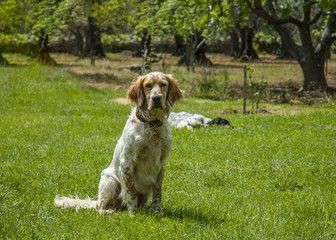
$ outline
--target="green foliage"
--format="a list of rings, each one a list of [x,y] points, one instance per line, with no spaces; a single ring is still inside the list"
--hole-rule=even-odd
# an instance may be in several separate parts
[[[33,17],[33,22],[34,24],[32,28],[32,34],[38,37],[43,36],[41,35],[47,34],[51,36],[53,36],[56,31],[58,30],[57,27],[58,25],[54,18],[54,13],[56,9],[56,5],[54,4],[52,0],[43,0],[45,1],[41,1],[32,7],[35,9],[32,19]]]
[[[320,0],[316,1],[320,6],[323,11],[329,11],[327,10],[331,11],[334,10],[335,12],[336,8],[336,2],[332,0]]]
[[[137,23],[134,30],[135,34],[141,37],[144,37],[145,31],[152,36],[153,40],[160,39],[164,38],[165,34],[170,31],[170,27],[167,22],[164,21],[159,13],[160,7],[162,6],[160,1],[154,1],[148,0],[143,2],[137,6],[136,11],[136,16],[135,20]]]
[[[30,16],[30,12],[29,7],[26,7],[31,5],[33,1],[31,0],[25,1],[10,0],[6,1],[0,1],[0,32],[3,33],[9,34],[14,33],[21,33],[27,30],[28,25],[31,21]]]
[[[153,37],[164,37],[167,33],[174,34],[178,34],[184,37],[185,41],[190,41],[190,36],[193,36],[200,31],[204,37],[208,36],[210,33],[219,28],[221,23],[227,20],[224,13],[224,8],[228,6],[221,1],[194,1],[174,0],[158,1],[148,0],[139,5],[139,10],[138,14],[139,22],[136,27],[136,33],[142,33],[146,28]]]
[[[167,1],[163,4],[162,9],[162,15],[165,20],[168,24],[172,26],[172,30],[177,34],[184,36],[186,41],[189,41],[188,36],[195,35],[196,32],[201,31],[204,37],[210,34],[218,24],[223,13],[223,11],[219,3],[216,4],[215,2],[211,3],[207,1],[182,1],[176,0],[174,1]],[[173,13],[173,16],[170,14]]]
[[[266,79],[261,79],[257,81],[253,78],[254,68],[249,66],[246,68],[249,80],[248,86],[251,88],[252,92],[251,100],[252,104],[252,111],[255,113],[257,113],[259,109],[259,104],[262,96],[265,92],[268,82]],[[256,105],[256,109],[254,109],[254,102]]]
[[[130,29],[133,23],[134,25],[135,4],[135,0],[120,1],[118,0],[112,0],[108,1],[104,1],[100,4],[96,4],[94,9],[93,15],[98,21],[98,23],[101,29],[107,31],[114,33],[121,33],[130,32]]]
[[[61,24],[59,24],[59,28],[62,32],[66,32],[68,31],[72,32],[79,28],[83,25],[87,25],[88,8],[87,4],[85,1],[81,0],[65,0],[60,2],[54,14],[54,18]]]

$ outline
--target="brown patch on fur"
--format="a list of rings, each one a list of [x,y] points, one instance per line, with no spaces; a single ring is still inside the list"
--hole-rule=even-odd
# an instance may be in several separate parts
[[[184,94],[183,91],[180,90],[177,85],[177,81],[170,75],[166,75],[166,77],[169,83],[168,98],[168,100],[171,106],[177,101],[178,101],[183,98]]]
[[[154,211],[159,213],[162,214],[161,203],[162,193],[162,184],[164,173],[164,169],[162,169],[158,176],[156,185],[153,188],[152,206],[153,210]]]
[[[131,200],[135,200],[137,197],[136,191],[131,173],[129,172],[129,168],[127,168],[123,170],[123,179],[125,183],[126,187],[127,186],[126,190],[126,194],[130,194],[131,198]]]
[[[145,80],[145,76],[141,76],[134,82],[128,91],[127,94],[128,99],[129,99],[133,102],[137,104],[138,107],[140,107],[143,105],[144,101],[144,95],[142,87],[143,81]]]

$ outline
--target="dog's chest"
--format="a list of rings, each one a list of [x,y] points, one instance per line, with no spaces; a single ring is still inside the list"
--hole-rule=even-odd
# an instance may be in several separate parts
[[[149,165],[149,167],[153,167],[157,166],[161,167],[163,163],[162,162],[167,154],[170,150],[171,141],[170,136],[165,136],[161,134],[153,132],[155,134],[151,134],[145,138],[143,140],[138,150],[137,162],[141,165],[145,166]]]
[[[155,182],[158,175],[165,163],[165,161],[169,153],[171,141],[170,137],[164,137],[158,134],[154,134],[149,137],[143,141],[139,148],[138,153],[136,159],[135,169],[134,169],[137,181],[136,182],[141,185],[153,185]]]

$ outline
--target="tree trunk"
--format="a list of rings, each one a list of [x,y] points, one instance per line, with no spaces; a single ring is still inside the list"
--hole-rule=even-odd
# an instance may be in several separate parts
[[[195,62],[196,58],[194,48],[192,44],[193,43],[189,43],[187,44],[186,53],[186,63],[185,63],[187,66],[187,70],[190,71],[195,72]]]
[[[298,61],[300,65],[303,72],[304,77],[303,90],[308,90],[327,89],[328,86],[324,72],[324,67],[325,61],[327,54],[321,50],[316,49],[317,51],[314,49],[311,36],[310,25],[300,25],[298,27],[302,44],[302,54],[299,54]],[[330,50],[330,46],[328,49],[322,49],[326,51]]]
[[[101,31],[98,27],[97,24],[97,20],[93,17],[88,17],[88,37],[90,49],[90,56],[99,57],[106,57],[105,53],[104,53],[101,41]]]
[[[143,73],[147,71],[151,71],[151,66],[152,60],[151,58],[155,56],[152,51],[152,41],[151,34],[149,34],[147,29],[144,29],[142,33],[140,46],[142,47],[137,51],[137,52],[133,54],[133,57],[141,57],[143,60],[141,68],[141,72]]]
[[[254,49],[253,46],[254,30],[246,26],[242,26],[240,30],[241,41],[240,44],[240,51],[239,56],[241,59],[241,61],[248,61],[255,60],[259,60],[259,58],[257,53]]]
[[[44,30],[42,30],[38,42],[38,50],[36,58],[37,56],[37,61],[43,64],[50,65],[55,65],[56,63],[54,59],[52,59],[49,53],[48,44],[49,46],[49,38],[48,34],[46,34]]]
[[[93,17],[88,17],[88,24],[87,26],[83,26],[83,34],[79,31],[78,30],[76,35],[75,33],[76,41],[80,44],[81,44],[78,48],[79,52],[77,53],[82,53],[78,56],[83,57],[106,57],[106,56],[103,49],[101,41],[101,31],[97,25],[97,20]],[[79,40],[80,36],[82,36],[82,40]]]
[[[152,55],[151,40],[151,36],[152,35],[148,34],[144,43],[143,50],[143,62],[142,71],[144,72],[148,70],[151,71],[151,59],[150,59]]]
[[[304,81],[303,85],[302,90],[306,91],[307,90],[317,90],[321,89],[323,90],[328,88],[327,82],[326,79],[324,72],[324,64],[319,64],[319,62],[315,59],[311,59],[310,61],[306,62],[301,62],[300,65],[303,72],[304,77]]]
[[[284,39],[288,40],[289,47],[296,59],[299,63],[303,72],[304,80],[302,90],[313,90],[320,89],[324,90],[328,88],[328,86],[324,72],[325,61],[330,52],[331,45],[336,39],[335,33],[336,31],[336,15],[332,13],[323,20],[327,21],[322,34],[321,38],[320,38],[316,47],[314,46],[311,35],[311,26],[319,20],[321,19],[322,13],[322,9],[319,9],[319,13],[315,14],[312,19],[312,14],[313,6],[315,6],[315,2],[311,1],[304,1],[303,8],[303,13],[301,17],[296,17],[292,16],[289,18],[280,18],[275,10],[276,0],[267,0],[265,4],[266,10],[262,5],[261,0],[254,0],[253,3],[249,0],[245,0],[246,3],[252,11],[272,24],[276,25],[289,24],[289,23],[293,24],[298,28],[301,42],[301,46],[296,44],[293,37],[289,32],[284,35]]]
[[[177,64],[179,66],[183,65],[187,66],[187,69],[190,70],[194,71],[194,66],[197,62],[198,65],[209,66],[213,65],[213,64],[210,59],[207,58],[205,54],[204,50],[200,50],[195,53],[194,52],[192,47],[186,47],[186,51],[185,53],[180,59]]]
[[[233,29],[229,31],[230,39],[230,55],[234,57],[239,58],[239,54],[240,50],[239,45],[239,36],[234,29]]]
[[[273,26],[274,30],[278,33],[281,39],[281,41],[280,52],[278,53],[279,57],[279,59],[296,59],[298,58],[298,54],[297,50],[293,51],[295,49],[296,49],[295,43],[291,37],[291,32],[289,28],[287,26],[283,25],[273,24]],[[274,15],[278,14],[277,13],[275,9],[275,5],[278,3],[268,0],[267,0],[265,4],[270,12]]]
[[[177,34],[175,34],[174,37],[175,41],[174,42],[174,48],[172,54],[172,56],[182,56],[184,52],[185,54],[186,49],[186,45],[182,36]]]
[[[1,51],[0,54],[0,66],[5,66],[9,65],[9,62],[3,57]]]
[[[194,71],[195,69],[195,62],[199,65],[203,65],[207,66],[212,65],[212,64],[211,60],[206,57],[205,52],[205,45],[204,41],[202,44],[203,38],[202,36],[201,38],[201,33],[197,33],[196,35],[190,36],[190,37],[186,42],[186,49],[185,53],[180,59],[177,64],[178,65],[183,65],[187,66],[188,71]],[[201,47],[199,44],[202,43]]]
[[[295,59],[295,55],[293,51],[290,50],[290,47],[291,43],[289,43],[290,39],[289,41],[288,36],[290,36],[290,30],[285,26],[278,25],[274,25],[274,29],[278,32],[279,36],[280,34],[281,42],[279,55],[279,59]]]
[[[146,52],[148,56],[150,55],[152,51],[151,47],[152,45],[151,40],[151,36],[148,32],[147,29],[144,29],[141,38],[141,40],[140,44],[141,48],[134,54],[133,53],[133,57],[144,57],[144,55]]]
[[[73,54],[80,57],[84,56],[84,37],[81,31],[78,29],[73,32],[75,37],[73,49]]]

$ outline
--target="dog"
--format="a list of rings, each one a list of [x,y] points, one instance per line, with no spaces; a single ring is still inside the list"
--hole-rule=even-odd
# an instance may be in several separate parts
[[[102,171],[99,187],[97,202],[90,199],[81,200],[77,198],[63,197],[55,197],[54,204],[59,207],[72,208],[95,208],[101,211],[113,211],[113,209],[121,209],[127,207],[130,214],[134,213],[140,208],[145,206],[150,195],[152,194],[152,211],[162,215],[163,211],[161,207],[161,191],[165,168],[165,164],[171,149],[171,135],[167,120],[169,116],[171,107],[174,103],[183,98],[183,93],[177,85],[177,81],[170,75],[167,75],[160,72],[151,72],[144,76],[139,77],[132,85],[127,93],[128,99],[137,104],[128,119],[122,134],[116,145],[112,162],[109,167]]]
[[[168,120],[169,125],[174,127],[176,129],[180,129],[185,127],[190,130],[193,130],[193,128],[200,127],[207,127],[211,125],[217,125],[222,126],[228,128],[234,128],[227,119],[219,118],[219,117],[215,119],[208,118],[200,114],[194,114],[186,112],[171,112],[169,117]]]

